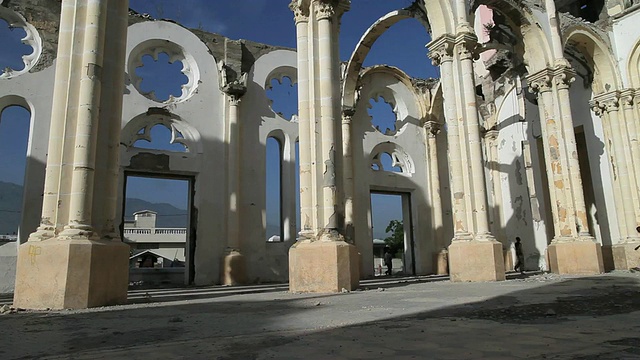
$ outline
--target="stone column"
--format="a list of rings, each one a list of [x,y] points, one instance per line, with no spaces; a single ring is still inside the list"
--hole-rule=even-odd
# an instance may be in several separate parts
[[[227,165],[228,198],[227,221],[227,245],[223,262],[223,267],[221,283],[225,285],[234,285],[246,283],[246,260],[241,251],[241,223],[240,219],[241,187],[241,161],[242,163],[241,125],[239,113],[240,100],[246,91],[246,87],[243,83],[236,81],[225,85],[222,89],[228,100],[227,139],[228,152]]]
[[[574,81],[575,75],[572,69],[565,65],[561,65],[554,69],[554,83],[557,99],[556,103],[559,108],[561,136],[564,141],[566,164],[569,177],[570,198],[573,200],[574,218],[575,225],[578,237],[590,241],[595,241],[589,230],[586,206],[580,170],[575,134],[571,110],[571,103],[569,91],[570,84]]]
[[[441,132],[442,125],[435,121],[426,121],[424,124],[426,138],[430,203],[431,207],[431,235],[435,245],[434,263],[435,265],[435,273],[439,275],[445,275],[449,273],[448,266],[448,253],[447,246],[442,235],[443,231],[443,219],[442,204],[440,192],[440,181],[438,161],[437,136]]]
[[[635,191],[635,175],[633,171],[633,165],[629,156],[629,144],[627,140],[626,127],[621,117],[619,92],[615,91],[596,96],[592,104],[600,108],[598,115],[602,116],[604,125],[608,129],[606,143],[608,152],[612,161],[612,167],[616,199],[616,206],[620,238],[617,245],[612,246],[615,269],[627,270],[640,264],[635,247],[640,245],[640,239],[635,229],[637,225],[636,214],[637,203],[633,195]]]
[[[448,153],[449,167],[451,182],[454,228],[454,239],[465,240],[471,240],[467,218],[467,212],[465,198],[464,176],[463,172],[461,147],[460,130],[464,123],[457,118],[456,103],[456,96],[454,80],[453,57],[454,38],[446,35],[427,44],[430,52],[429,55],[432,60],[434,66],[440,66],[444,101],[444,112],[447,129],[447,137],[449,146]]]
[[[342,183],[338,167],[341,163],[343,152],[341,147],[339,120],[340,98],[336,85],[339,81],[339,59],[337,48],[340,15],[349,9],[350,0],[314,0],[310,2],[294,2],[292,7],[306,6],[299,11],[309,14],[306,52],[298,52],[299,63],[310,62],[309,82],[303,95],[316,100],[311,104],[302,103],[305,97],[299,97],[299,107],[309,106],[309,116],[313,116],[320,126],[312,129],[309,138],[300,137],[300,148],[310,152],[310,164],[315,169],[316,179],[311,182],[309,190],[318,200],[318,209],[314,223],[318,225],[314,233],[310,233],[308,237],[302,238],[291,247],[289,254],[289,283],[291,292],[339,292],[343,289],[352,290],[358,286],[359,276],[359,262],[356,248],[344,240],[344,217],[340,211],[343,201],[344,189],[339,188]],[[303,26],[299,25],[298,31],[303,30]],[[303,40],[298,37],[299,44]],[[317,150],[314,144],[319,145]],[[304,85],[299,84],[299,89]]]
[[[486,132],[484,137],[485,141],[485,146],[487,147],[488,161],[487,160],[491,182],[491,196],[493,200],[493,208],[490,217],[492,226],[490,230],[502,244],[505,269],[507,271],[513,270],[513,257],[504,232],[502,210],[501,206],[504,204],[503,199],[500,168],[500,162],[498,150],[498,146],[499,130],[491,130]]]
[[[555,234],[553,241],[547,249],[551,271],[562,274],[594,274],[603,272],[603,262],[600,246],[589,233],[586,224],[586,211],[578,160],[569,102],[567,87],[570,82],[571,75],[567,68],[563,65],[552,69],[545,69],[528,77],[530,88],[538,94],[544,150],[551,197]]]
[[[108,191],[94,188],[96,176],[108,176],[103,169],[96,168],[96,158],[109,159],[112,172],[114,159],[118,159],[118,150],[113,141],[96,141],[101,122],[118,122],[117,126],[108,123],[106,137],[113,136],[116,128],[120,126],[120,115],[114,116],[110,113],[121,110],[122,95],[102,96],[112,89],[123,89],[124,61],[114,58],[124,55],[127,22],[122,19],[123,9],[127,9],[129,1],[101,0],[63,0],[55,81],[55,87],[42,219],[40,227],[18,251],[14,305],[21,308],[42,309],[82,308],[125,303],[127,296],[129,247],[111,236],[103,236],[98,232],[104,229],[104,216],[93,216],[94,204],[106,204],[114,185],[108,184]],[[113,51],[107,55],[113,58],[105,62],[105,50]],[[105,36],[109,33],[109,46],[105,46]],[[106,16],[110,11],[117,16]],[[111,77],[106,74],[122,74]]]
[[[355,112],[355,110],[351,108],[342,110],[342,145],[344,186],[345,202],[345,237],[348,242],[353,242],[354,234],[353,216],[354,206],[353,201],[355,189],[354,188],[354,170],[353,155],[352,128],[352,118]]]
[[[472,40],[476,38],[472,34],[464,33],[455,38],[448,34],[427,45],[430,51],[441,50],[432,55],[432,59],[441,64],[441,70],[449,146],[449,156],[452,185],[454,213],[454,238],[449,248],[449,270],[452,281],[488,281],[505,280],[502,247],[488,231],[487,204],[477,109],[475,99],[475,90],[471,46]],[[469,148],[468,158],[463,159],[462,148]],[[452,54],[454,47],[457,51],[457,57],[453,57],[450,65],[448,59]],[[453,66],[453,59],[457,60],[457,66]],[[469,218],[474,223],[468,224]],[[462,165],[468,163],[468,168]]]
[[[300,238],[313,238],[314,234],[314,230],[313,220],[315,216],[313,209],[312,180],[312,168],[311,161],[312,149],[308,146],[311,142],[312,126],[311,127],[310,91],[309,60],[313,58],[309,53],[309,8],[301,7],[298,0],[293,0],[289,7],[294,13],[294,19],[296,24],[297,42],[297,64],[298,86],[298,107],[299,129],[299,148],[300,194],[301,227]],[[303,144],[307,144],[307,146],[300,146]]]
[[[636,204],[640,204],[640,148],[638,140],[638,132],[640,125],[636,116],[635,105],[635,91],[631,89],[627,89],[620,92],[620,96],[623,109],[624,120],[621,121],[626,125],[622,130],[626,134],[625,141],[627,145],[627,156],[631,165],[630,172],[633,176],[635,181],[632,184],[634,200]],[[640,206],[635,206],[636,223],[640,226]]]

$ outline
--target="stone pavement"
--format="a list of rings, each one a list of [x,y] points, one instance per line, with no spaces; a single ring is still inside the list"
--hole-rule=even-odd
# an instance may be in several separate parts
[[[78,311],[18,312],[0,316],[1,341],[0,359],[380,359],[640,359],[640,274],[620,272],[590,277],[564,277],[543,274],[493,283],[451,283],[435,277],[372,280],[363,282],[360,291],[332,295],[288,294],[284,286],[216,287],[130,291],[131,305]]]

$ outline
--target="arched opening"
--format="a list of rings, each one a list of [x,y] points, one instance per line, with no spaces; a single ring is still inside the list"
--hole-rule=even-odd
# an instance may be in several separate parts
[[[23,200],[23,192],[27,159],[27,151],[29,138],[31,113],[21,106],[8,106],[0,112],[0,236],[7,235],[16,242],[21,219]],[[0,247],[2,243],[0,239]]]
[[[291,78],[285,75],[284,77],[271,79],[271,80],[266,92],[270,102],[271,109],[285,120],[292,120],[298,111],[298,84],[293,82]]]
[[[282,217],[282,170],[283,148],[281,143],[276,137],[268,137],[266,144],[266,236],[266,241],[271,242],[279,242],[284,240]]]

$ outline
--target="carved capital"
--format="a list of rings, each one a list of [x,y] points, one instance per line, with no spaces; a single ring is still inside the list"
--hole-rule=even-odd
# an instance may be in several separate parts
[[[541,71],[533,74],[527,77],[527,81],[529,85],[529,91],[535,94],[539,94],[550,91],[552,87],[552,75],[547,68]]]
[[[461,60],[473,60],[478,59],[479,56],[477,51],[478,47],[477,37],[471,33],[463,33],[456,38],[456,43],[458,54]]]
[[[331,3],[323,1],[317,0],[314,3],[314,7],[315,15],[317,20],[332,19],[336,14],[336,10],[335,6]]]
[[[625,89],[620,92],[620,102],[621,102],[624,109],[632,109],[637,101],[636,100],[636,95],[637,97],[635,90],[631,89]]]
[[[592,106],[592,110],[600,117],[604,112],[609,113],[619,110],[620,106],[620,92],[616,91],[606,93],[597,95],[594,100],[590,102],[590,106],[595,104],[600,108],[599,114],[594,107]]]
[[[423,125],[426,131],[427,136],[430,138],[434,138],[441,132],[442,128],[442,124],[432,120],[428,121],[426,121]]]
[[[302,7],[299,1],[300,0],[291,0],[293,1],[289,4],[289,8],[294,14],[294,20],[296,24],[300,23],[301,22],[308,22],[309,18],[309,9],[307,8]]]
[[[568,89],[575,80],[575,75],[576,75],[575,71],[568,66],[564,65],[559,66],[553,70],[553,77],[555,85],[560,89]]]
[[[497,140],[499,135],[499,131],[497,130],[489,130],[485,132],[484,136],[485,140],[489,142],[491,145],[495,145],[496,140]]]
[[[439,66],[443,63],[447,62],[451,62],[453,59],[453,51],[455,46],[455,42],[453,37],[449,35],[444,35],[439,38],[433,41],[426,45],[429,51],[428,56],[431,59],[434,66]]]
[[[348,108],[343,108],[342,113],[342,124],[349,125],[351,125],[352,120],[353,116],[355,113],[355,109],[350,107]]]
[[[602,117],[603,113],[603,109],[598,101],[592,100],[588,102],[591,109],[598,117]]]

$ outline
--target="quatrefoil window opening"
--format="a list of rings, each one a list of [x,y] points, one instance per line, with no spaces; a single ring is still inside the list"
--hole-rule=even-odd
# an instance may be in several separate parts
[[[137,132],[137,137],[132,146],[136,148],[175,152],[189,152],[189,147],[183,134],[172,124],[168,127],[164,124],[153,124],[144,127]]]
[[[4,49],[0,53],[0,78],[8,77],[16,73],[25,71],[28,65],[28,58],[35,53],[34,47],[29,44],[29,36],[26,30],[22,27],[14,26],[8,21],[0,18],[0,49]]]
[[[182,61],[170,56],[167,52],[155,52],[144,54],[141,59],[141,64],[134,70],[139,82],[138,87],[140,92],[144,95],[156,101],[165,102],[182,97],[184,92],[184,87],[189,84],[189,78],[184,74],[185,67]]]
[[[269,100],[269,105],[273,111],[284,119],[289,121],[293,120],[298,111],[298,84],[291,79],[291,77],[284,75],[285,76],[275,77],[270,80],[267,85],[266,94]]]
[[[371,123],[376,130],[385,135],[393,135],[397,133],[397,124],[398,118],[397,111],[393,103],[384,99],[382,96],[374,96],[369,101],[368,106],[368,113],[371,119]]]

